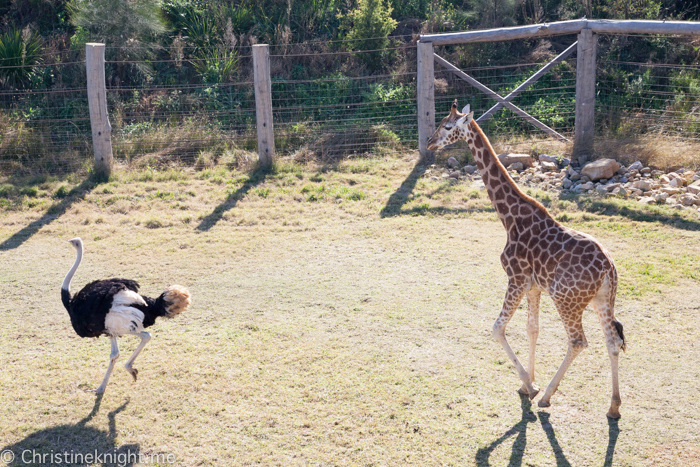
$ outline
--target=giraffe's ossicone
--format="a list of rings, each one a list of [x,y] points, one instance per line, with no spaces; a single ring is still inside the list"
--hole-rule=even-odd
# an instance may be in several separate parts
[[[428,142],[427,150],[434,151],[460,140],[467,141],[491,201],[507,232],[507,242],[500,259],[508,278],[508,285],[503,307],[493,327],[494,338],[501,343],[517,370],[523,384],[519,391],[533,399],[540,391],[534,384],[535,349],[539,328],[538,323],[540,294],[544,292],[550,295],[561,317],[568,335],[568,351],[562,364],[537,405],[547,407],[563,376],[574,359],[587,345],[582,325],[582,314],[587,305],[591,304],[598,316],[604,332],[612,370],[612,401],[607,416],[619,419],[621,402],[618,380],[618,354],[625,346],[622,324],[614,318],[614,305],[617,287],[617,273],[612,258],[605,248],[591,236],[566,227],[554,220],[543,205],[520,190],[497,157],[489,141],[474,119],[468,105],[460,113],[455,99],[449,115],[445,117]],[[524,296],[528,297],[528,312],[527,331],[530,345],[527,371],[522,365],[505,338],[506,326]]]

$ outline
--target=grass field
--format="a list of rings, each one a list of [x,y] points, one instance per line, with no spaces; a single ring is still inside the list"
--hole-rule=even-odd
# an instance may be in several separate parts
[[[490,332],[505,292],[506,278],[498,259],[506,235],[483,193],[464,183],[429,179],[410,158],[358,159],[327,167],[281,163],[270,173],[231,171],[224,169],[119,172],[107,184],[76,178],[3,179],[0,185],[0,366],[0,450],[73,453],[106,452],[172,455],[176,465],[245,465],[392,466],[397,465],[624,466],[695,465],[700,461],[700,270],[700,219],[697,213],[596,198],[559,199],[553,194],[534,192],[565,225],[593,234],[613,253],[621,279],[615,315],[624,323],[629,350],[619,358],[623,416],[617,423],[606,419],[610,396],[610,367],[601,329],[591,310],[583,318],[590,346],[575,361],[546,411],[519,398],[517,373]],[[122,357],[102,398],[85,391],[99,385],[109,359],[108,339],[78,339],[60,302],[59,287],[76,254],[66,239],[82,236],[87,254],[73,281],[74,292],[93,279],[117,276],[139,280],[144,294],[155,295],[174,282],[191,290],[194,303],[185,314],[152,327],[153,338],[136,362],[140,378],[135,384],[122,366],[138,341],[128,336],[120,340]],[[565,332],[549,298],[543,297],[536,371],[539,385],[548,384],[566,352]],[[526,312],[521,308],[507,329],[508,339],[524,361],[527,355]],[[26,465],[19,456],[10,465]]]

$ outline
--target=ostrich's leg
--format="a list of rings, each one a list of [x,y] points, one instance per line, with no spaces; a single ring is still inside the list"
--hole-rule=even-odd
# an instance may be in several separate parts
[[[111,337],[111,347],[110,362],[107,371],[101,384],[94,392],[97,394],[102,394],[105,390],[114,367],[116,361],[120,355],[117,341],[117,337]]]
[[[127,369],[134,379],[135,382],[137,379],[138,370],[132,367],[133,363],[142,350],[149,341],[151,339],[151,335],[147,332],[140,332],[141,341],[127,362],[126,361],[125,368]]]

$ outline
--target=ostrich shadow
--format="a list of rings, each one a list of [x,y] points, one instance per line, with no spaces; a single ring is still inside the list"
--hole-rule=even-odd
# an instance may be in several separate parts
[[[137,462],[140,454],[140,448],[138,444],[131,444],[123,445],[117,448],[116,443],[117,432],[116,425],[116,415],[124,410],[128,404],[129,400],[113,411],[108,414],[109,428],[107,432],[86,425],[98,412],[102,399],[102,395],[98,395],[92,410],[87,416],[75,424],[60,425],[37,431],[16,443],[0,448],[0,452],[11,451],[14,455],[14,460],[6,465],[13,467],[17,467],[29,464],[36,465],[68,465],[89,466],[98,465],[104,467],[120,466],[131,467]],[[88,459],[87,455],[93,456],[102,454],[102,458],[97,462],[92,459]]]
[[[56,202],[48,208],[44,214],[38,219],[32,222],[5,240],[0,245],[0,251],[5,251],[17,248],[39,231],[39,230],[64,214],[73,204],[82,200],[98,185],[104,181],[98,177],[93,175],[84,180],[81,184],[75,187],[61,200]]]
[[[531,409],[532,404],[528,396],[520,395],[522,413],[521,420],[487,447],[480,448],[477,452],[475,457],[476,465],[480,467],[487,467],[491,465],[489,461],[490,456],[493,451],[511,437],[516,436],[511,449],[511,455],[508,463],[508,467],[520,467],[523,463],[523,458],[527,442],[527,425],[537,421],[538,416],[533,413]],[[549,421],[550,414],[540,411],[538,414],[541,425],[546,434],[555,455],[557,467],[571,467],[571,465],[565,456],[559,444],[551,424]]]

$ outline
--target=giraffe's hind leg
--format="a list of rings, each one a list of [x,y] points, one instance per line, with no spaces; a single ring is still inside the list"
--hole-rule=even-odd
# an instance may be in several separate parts
[[[508,288],[501,313],[493,326],[493,336],[503,347],[511,361],[515,366],[519,376],[522,381],[527,395],[532,399],[536,396],[539,390],[534,387],[529,374],[522,365],[507,341],[505,335],[505,330],[508,323],[512,317],[526,290],[525,286],[509,282]]]
[[[615,320],[614,315],[614,303],[615,287],[609,287],[607,283],[601,289],[591,303],[598,316],[605,335],[606,343],[611,363],[612,383],[612,395],[610,408],[607,414],[609,418],[616,419],[620,418],[619,408],[621,405],[621,399],[619,390],[618,373],[618,360],[620,349],[624,349],[624,340],[622,330],[622,324]]]
[[[550,406],[550,400],[552,396],[556,391],[564,375],[573,361],[580,352],[587,347],[587,341],[583,330],[582,321],[582,314],[590,299],[586,300],[565,300],[557,297],[553,297],[556,307],[559,312],[567,332],[568,338],[568,348],[564,359],[557,372],[546,389],[545,393],[538,403],[538,407],[546,407]]]
[[[532,386],[537,393],[540,389],[534,384],[535,378],[535,356],[536,344],[539,332],[539,321],[540,301],[541,291],[535,288],[527,291],[528,309],[527,331],[529,343],[528,368],[528,372]],[[524,383],[518,391],[522,395],[529,395],[527,386]]]

